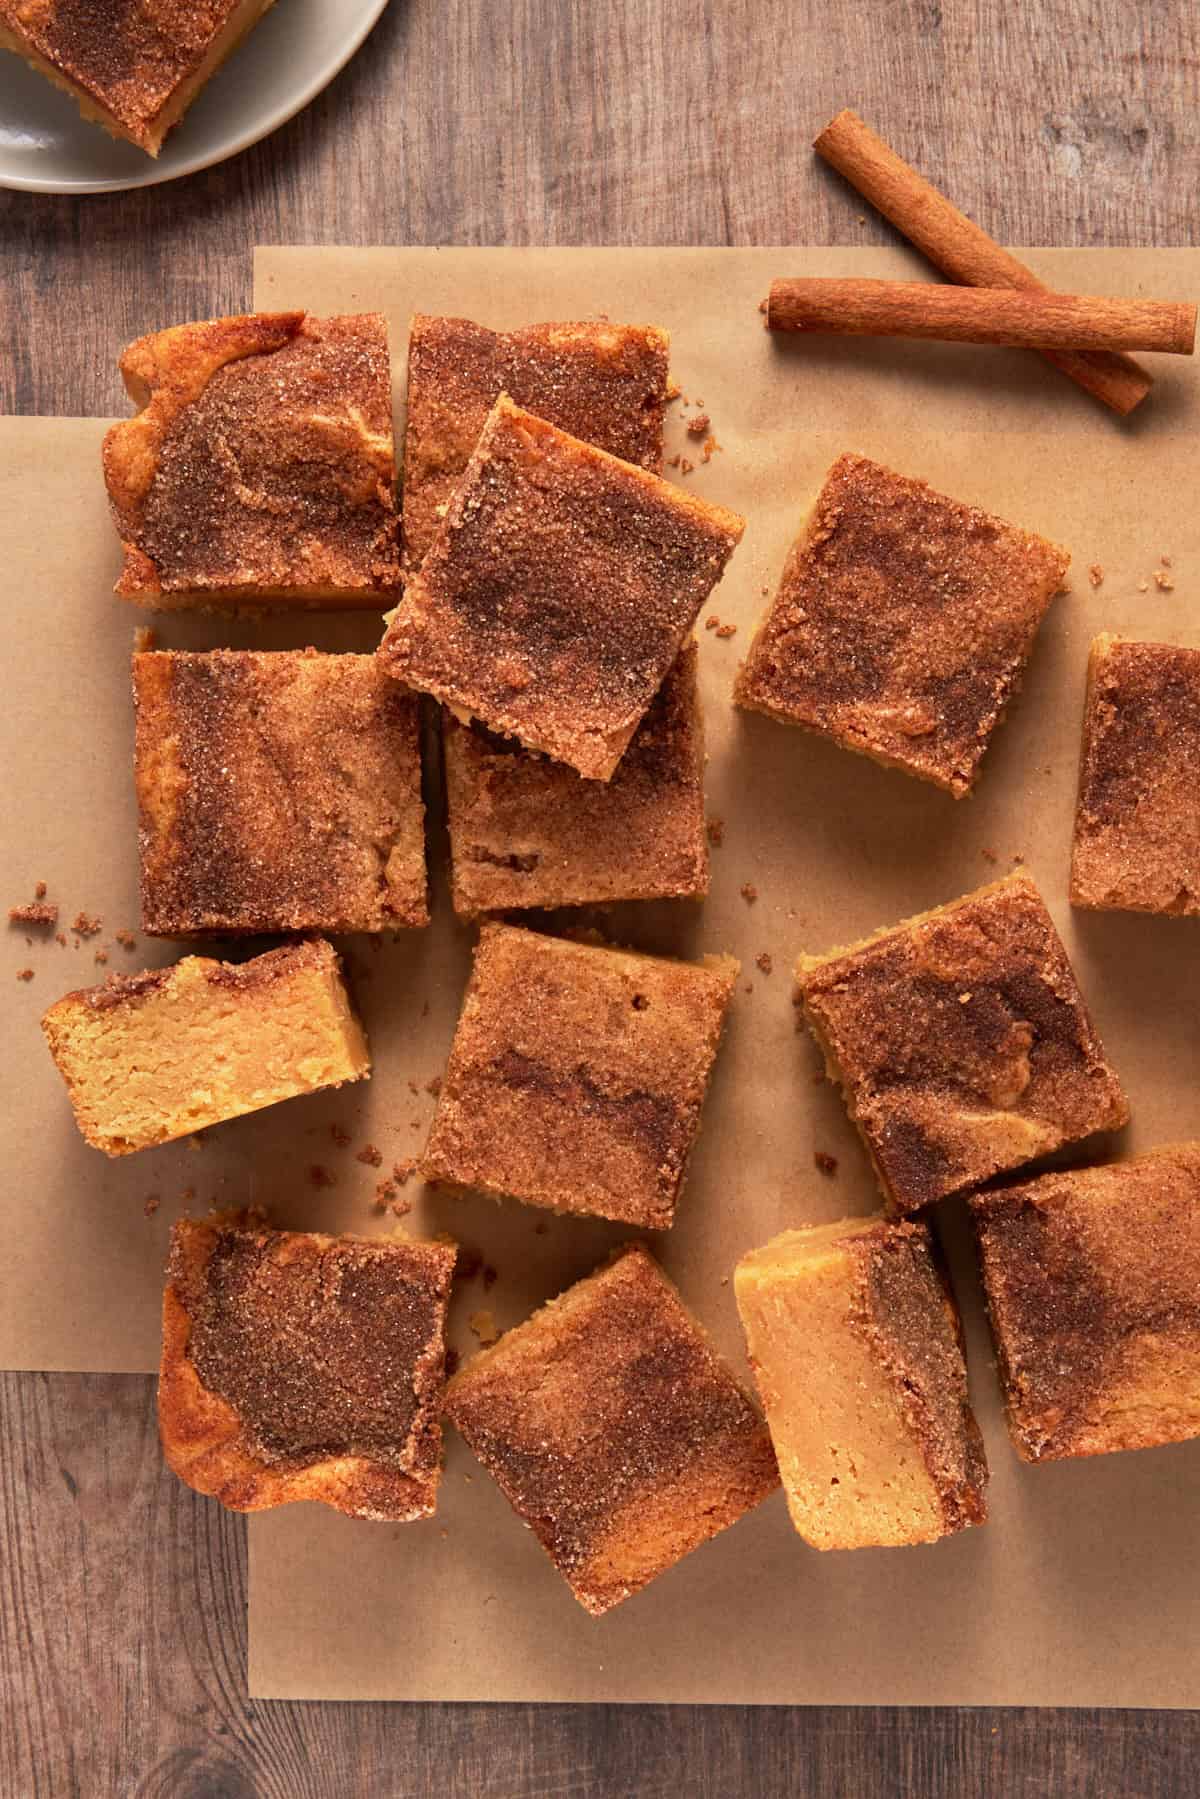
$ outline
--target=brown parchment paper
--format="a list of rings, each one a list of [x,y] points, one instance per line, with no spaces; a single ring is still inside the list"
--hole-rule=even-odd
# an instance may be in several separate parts
[[[771,340],[755,308],[776,273],[903,275],[920,267],[899,250],[468,251],[260,250],[255,302],[324,312],[381,307],[390,315],[400,423],[407,319],[412,310],[457,311],[495,325],[599,313],[666,324],[688,408],[672,407],[668,451],[700,460],[683,424],[703,404],[722,450],[684,480],[748,516],[747,536],[707,611],[739,627],[729,641],[701,630],[710,812],[726,827],[704,907],[622,907],[609,922],[613,936],[650,950],[739,953],[745,971],[677,1224],[659,1246],[664,1263],[739,1369],[746,1364],[728,1277],[739,1254],[787,1225],[875,1208],[866,1160],[792,1013],[790,967],[799,948],[823,948],[969,890],[1024,858],[1050,903],[1134,1110],[1121,1152],[1200,1132],[1200,937],[1195,922],[1070,913],[1066,884],[1086,646],[1100,628],[1200,644],[1199,389],[1192,364],[1158,359],[1159,385],[1139,416],[1121,425],[1032,356],[927,344]],[[451,1434],[438,1516],[417,1526],[373,1526],[301,1505],[251,1520],[250,1690],[258,1696],[793,1702],[1200,1704],[1195,1553],[1200,1444],[1027,1470],[1007,1445],[961,1206],[939,1214],[966,1319],[972,1388],[993,1465],[990,1524],[931,1548],[822,1557],[799,1542],[778,1496],[604,1620],[588,1619],[483,1472]],[[361,938],[348,943],[376,1066],[370,1085],[299,1101],[217,1129],[204,1140],[108,1163],[80,1142],[35,1022],[50,999],[99,975],[92,950],[107,943],[112,968],[170,959],[172,945],[115,946],[116,927],[138,929],[127,661],[135,616],[109,592],[118,562],[98,475],[99,421],[0,421],[0,535],[7,561],[5,905],[46,879],[68,925],[80,906],[103,916],[103,931],[77,950],[6,935],[7,1260],[0,1357],[8,1366],[137,1369],[155,1365],[161,1268],[169,1222],[183,1210],[258,1199],[285,1225],[372,1231],[389,1227],[370,1208],[377,1172],[354,1159],[372,1141],[389,1164],[420,1149],[466,976],[472,936],[450,914],[440,825],[430,827],[435,924],[375,953]],[[1072,590],[1050,612],[1021,697],[988,753],[977,795],[963,803],[806,735],[729,709],[732,676],[810,495],[834,455],[855,447],[1062,541],[1074,552]],[[469,1353],[468,1313],[487,1306],[504,1327],[586,1270],[623,1234],[621,1228],[409,1189],[412,1231],[449,1230],[499,1271],[490,1292],[475,1278],[455,1298],[451,1340]],[[1029,259],[1054,286],[1183,297],[1200,288],[1200,251],[1032,251]],[[158,625],[163,645],[371,647],[379,626],[371,617],[244,624],[172,619]],[[1172,593],[1152,582],[1162,554],[1171,556]],[[815,1149],[839,1158],[832,1180],[814,1170]]]

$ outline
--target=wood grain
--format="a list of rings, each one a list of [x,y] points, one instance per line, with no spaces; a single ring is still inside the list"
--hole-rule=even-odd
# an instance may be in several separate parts
[[[0,194],[0,410],[70,414],[124,412],[115,356],[128,339],[168,322],[246,307],[254,243],[814,243],[891,241],[890,231],[809,149],[814,131],[848,103],[1003,243],[1193,243],[1200,172],[1200,24],[1188,0],[1028,0],[1018,15],[984,0],[889,0],[874,9],[839,0],[596,0],[589,6],[522,0],[498,8],[469,0],[394,0],[375,35],[329,91],[275,136],[224,166],[165,188],[76,200]],[[150,1382],[140,1377],[0,1377],[3,1578],[0,1582],[0,1794],[135,1799],[378,1799],[403,1793],[470,1797],[816,1798],[1155,1799],[1190,1791],[1198,1733],[1195,1715],[1175,1713],[255,1704],[245,1698],[245,1537],[242,1523],[180,1487],[160,1466]]]

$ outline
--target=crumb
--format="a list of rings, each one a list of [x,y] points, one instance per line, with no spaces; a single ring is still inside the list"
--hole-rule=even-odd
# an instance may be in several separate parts
[[[699,413],[688,421],[686,429],[689,434],[698,438],[706,437],[710,429],[711,422],[708,413]]]
[[[351,1135],[344,1127],[335,1122],[330,1127],[331,1138],[335,1145],[342,1148],[348,1147],[352,1140]]]
[[[188,1187],[183,1190],[181,1197],[184,1204],[189,1205],[195,1201],[196,1193],[194,1187]]]
[[[748,905],[756,902],[758,898],[758,892],[756,887],[750,883],[744,883],[740,889],[741,895]]]
[[[756,958],[756,965],[764,975],[768,975],[772,973],[773,967],[773,961],[769,952],[763,951]]]
[[[1153,577],[1156,587],[1161,591],[1174,591],[1174,582],[1165,569],[1161,568],[1156,570]]]
[[[702,459],[705,464],[711,461],[713,454],[720,452],[721,447],[713,434],[706,437],[702,446]]]
[[[421,1017],[426,1019],[430,1014],[430,1002],[427,1000],[423,1002]]]
[[[331,1188],[336,1184],[333,1176],[328,1169],[319,1164],[312,1164],[309,1170],[309,1178],[313,1187],[319,1190]]]
[[[761,596],[765,598],[769,596],[770,588],[765,585],[761,587],[760,592]]]
[[[1170,555],[1162,554],[1159,558],[1160,563],[1163,567],[1168,568],[1172,567],[1172,559]]]
[[[716,630],[720,628],[720,621],[718,616],[714,614],[707,617],[705,621],[705,627],[706,631]]]
[[[469,1316],[468,1325],[477,1337],[481,1345],[486,1348],[499,1341],[500,1333],[495,1324],[494,1317],[490,1310],[480,1309]]]
[[[94,954],[94,960],[97,964],[106,965],[109,959],[107,951],[103,948],[98,948]]]
[[[674,469],[680,468],[681,464],[681,458],[678,454],[667,460],[667,466]]]
[[[745,992],[748,994],[752,994],[754,990],[752,982],[745,985]]]
[[[690,474],[694,470],[695,464],[685,456],[680,458],[679,464],[680,472],[685,475]]]
[[[829,1178],[835,1175],[838,1167],[838,1159],[827,1152],[817,1150],[814,1154],[814,1163],[818,1171]]]
[[[410,1078],[407,1083],[410,1093],[415,1096],[419,1096],[420,1089],[416,1081]]]
[[[714,847],[719,847],[723,844],[725,827],[723,819],[715,817],[707,821],[706,832],[710,844]]]
[[[81,910],[73,921],[71,928],[81,936],[85,937],[97,934],[102,926],[102,920],[99,916],[91,915]]]
[[[670,403],[680,398],[682,391],[677,383],[672,380],[669,380],[665,395],[665,399],[666,403]]]
[[[63,947],[67,947],[67,938],[64,932],[58,930],[55,934],[55,941]]]
[[[737,628],[736,624],[729,623],[719,625],[715,633],[717,637],[723,639],[731,638],[736,632]]]
[[[156,1193],[148,1196],[145,1201],[143,1209],[145,1216],[149,1217],[154,1215],[159,1208],[161,1203],[160,1196]]]
[[[416,1170],[417,1164],[415,1158],[407,1158],[393,1164],[392,1179],[400,1185],[405,1185]]]
[[[1088,570],[1088,576],[1091,586],[1095,589],[1102,584],[1105,577],[1105,569],[1098,563],[1093,563]]]
[[[370,1204],[370,1209],[375,1213],[381,1213],[387,1209],[389,1203],[390,1183],[381,1183]]]
[[[482,1284],[485,1291],[489,1290],[495,1283],[498,1278],[498,1272],[491,1264],[484,1264],[482,1271]]]
[[[36,926],[53,926],[58,921],[58,907],[53,904],[34,903],[14,906],[9,908],[9,922]]]
[[[863,224],[867,223],[866,215],[859,213],[856,217],[858,223]]]
[[[355,1160],[367,1166],[378,1167],[382,1165],[383,1158],[382,1153],[375,1145],[368,1143],[357,1152]]]
[[[760,313],[765,315],[768,311],[768,300],[764,298],[759,304],[758,309]]]
[[[483,1255],[476,1247],[464,1244],[459,1246],[454,1272],[456,1279],[473,1280],[483,1267]]]
[[[694,402],[695,405],[700,408],[703,408],[704,404],[703,400],[701,398],[697,397]]]
[[[136,948],[137,940],[132,931],[125,929],[115,931],[115,939],[125,950],[132,950]]]
[[[144,653],[152,651],[157,647],[159,640],[158,633],[153,627],[142,625],[135,628],[134,635],[134,648],[137,653]]]
[[[959,1003],[964,1004],[969,1003],[972,997],[972,992],[968,990],[962,992],[958,995]]]
[[[456,1372],[460,1362],[459,1352],[454,1347],[447,1347],[445,1354],[445,1369],[446,1377],[449,1378]]]
[[[449,1530],[445,1527],[441,1527],[439,1533],[441,1540],[447,1540],[449,1536]],[[447,1373],[449,1373],[449,1359],[452,1353],[456,1356],[455,1365],[455,1369],[457,1366],[457,1352],[447,1351]]]
[[[35,900],[39,901],[45,899],[48,890],[47,883],[43,880],[38,880],[35,885]],[[1162,558],[1164,564],[1169,565],[1169,558]]]
[[[1149,583],[1144,578],[1137,583],[1137,591],[1140,593],[1147,593],[1149,590]]]
[[[410,1129],[415,1132],[420,1132],[423,1128],[422,1122],[419,1118],[415,1118],[410,1121]]]
[[[996,851],[988,846],[981,849],[981,856],[990,863],[996,863],[998,859]]]
[[[425,1089],[426,1093],[435,1098],[439,1096],[441,1091],[443,1082],[441,1076],[433,1076],[426,1084]]]
[[[1013,852],[1011,860],[1016,864],[1022,864],[1025,862],[1025,858],[1023,854],[1018,852]]]
[[[412,1209],[412,1200],[403,1197],[397,1196],[391,1200],[389,1210],[394,1217],[401,1218],[408,1215]]]
[[[16,977],[19,981],[30,982],[34,977],[34,971],[31,967],[27,967],[18,971]]]
[[[543,1235],[547,1233],[549,1229],[548,1221],[539,1218],[534,1225],[534,1234]]]

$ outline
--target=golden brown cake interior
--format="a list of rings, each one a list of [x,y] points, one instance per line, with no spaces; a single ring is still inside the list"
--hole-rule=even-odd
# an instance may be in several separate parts
[[[971,1200],[988,1306],[1000,1360],[1010,1432],[1023,1459],[1037,1461],[1147,1447],[1200,1436],[1200,1143],[1186,1141],[1120,1163],[1054,1172]]]
[[[694,640],[685,646],[607,784],[585,779],[571,768],[444,714],[443,737],[455,910],[467,915],[526,907],[557,907],[635,899],[701,897],[707,892],[709,869],[703,794],[704,736],[697,684],[697,652]]]
[[[623,325],[601,320],[540,324],[500,333],[463,318],[417,315],[412,320],[409,347],[403,524],[405,566],[411,573],[428,550],[498,395],[506,391],[515,403],[555,426],[626,461],[657,472],[660,468],[668,373],[669,336],[656,327]]]
[[[593,778],[609,780],[741,536],[744,521],[554,428],[500,396],[432,546],[390,619],[379,654],[387,673],[441,700],[465,723],[472,718]]]
[[[140,414],[111,428],[104,441],[103,460],[111,505],[126,557],[117,593],[158,609],[201,604],[214,607],[276,603],[373,607],[399,586],[390,372],[385,320],[377,313],[318,320],[302,313],[252,315],[179,326],[136,341],[122,356],[122,373]]]
[[[971,789],[989,740],[1019,682],[1041,620],[1065,575],[1070,557],[1054,545],[857,454],[836,460],[788,558],[778,592],[760,625],[735,685],[737,705],[830,735],[843,746],[933,782],[960,797]]]
[[[132,658],[137,725],[135,770],[141,828],[142,924],[149,933],[176,936],[202,932],[374,931],[428,923],[417,699],[381,674],[373,656],[308,652],[142,652]]]
[[[139,0],[139,4],[114,6],[101,0],[0,0],[0,48],[20,54],[32,67],[75,99],[84,118],[157,157],[164,139],[208,81],[275,0]]]
[[[446,1412],[539,1540],[587,1610],[599,1615],[617,1604],[759,1503],[779,1482],[763,1420],[645,1248],[632,1245],[602,1269],[544,1307],[456,1375],[447,1389]]]
[[[795,1528],[812,1546],[825,1550],[926,1543],[985,1519],[986,1466],[980,1434],[969,1408],[957,1313],[923,1226],[864,1219],[787,1232],[743,1259],[735,1272],[735,1293]]]
[[[1020,871],[954,902],[880,931],[862,943],[800,960],[796,968],[805,1014],[870,1153],[889,1208],[904,1214],[1092,1133],[1125,1124],[1128,1107],[1079,990],[1063,947],[1034,882]]]
[[[159,1396],[160,1429],[167,1462],[186,1483],[233,1509],[249,1511],[299,1500],[318,1500],[359,1517],[402,1521],[432,1513],[440,1474],[441,1439],[438,1412],[445,1370],[444,1323],[456,1250],[441,1244],[276,1232],[230,1219],[201,1224],[184,1220],[175,1226],[164,1301],[164,1341]]]
[[[80,1130],[89,1143],[114,1157],[167,1141],[294,1096],[365,1077],[370,1067],[366,1043],[340,976],[338,958],[328,943],[314,939],[272,951],[239,965],[195,957],[132,977],[113,977],[103,985],[69,994],[52,1006],[42,1021],[50,1050],[67,1085]]]
[[[738,967],[733,958],[710,958],[701,966],[550,937],[503,924],[484,925],[422,1166],[426,1178],[566,1212],[594,1214],[659,1230],[671,1226]]]
[[[1104,633],[1093,641],[1089,662],[1071,876],[1071,899],[1074,906],[1127,909],[1175,915],[1200,914],[1200,650],[1159,643],[1128,641]]]

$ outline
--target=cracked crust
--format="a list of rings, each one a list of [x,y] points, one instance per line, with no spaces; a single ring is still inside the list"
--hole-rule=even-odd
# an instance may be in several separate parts
[[[595,779],[609,780],[742,534],[744,521],[525,413],[503,394],[495,406],[433,544],[390,620],[378,654],[388,674],[441,700],[465,722],[472,718]]]
[[[455,1376],[446,1392],[446,1413],[543,1547],[584,1609],[598,1616],[626,1599],[767,1497],[779,1483],[774,1455],[763,1419],[646,1249],[636,1244],[537,1312]]]
[[[134,655],[132,667],[137,728],[135,770],[140,820],[142,928],[151,934],[282,932],[369,932],[428,923],[417,699],[381,674],[373,656],[319,654],[312,649],[298,652],[147,652]]]
[[[796,969],[805,1014],[870,1153],[890,1211],[907,1214],[1090,1134],[1126,1124],[1129,1111],[1117,1077],[1109,1065],[1055,927],[1031,878],[1018,872],[946,906],[881,931],[863,943],[819,957],[802,957]]]
[[[1128,641],[1104,633],[1093,641],[1089,661],[1071,875],[1070,901],[1078,907],[1133,910],[1179,916],[1200,914],[1200,650],[1164,644]]]
[[[183,1221],[174,1226],[164,1299],[159,1419],[165,1459],[179,1478],[233,1510],[253,1511],[301,1500],[319,1501],[359,1518],[404,1522],[433,1514],[441,1469],[441,1432],[438,1416],[445,1376],[445,1319],[456,1252],[452,1246],[403,1240],[336,1237],[249,1228],[237,1219],[205,1224]]]
[[[156,158],[164,139],[214,73],[270,7],[274,0],[6,0],[0,0],[0,48],[15,52],[50,81],[72,95],[84,117]]]
[[[990,739],[1019,683],[1041,621],[1064,578],[1071,558],[1057,546],[858,455],[843,455],[831,467],[802,534],[790,552],[776,597],[759,627],[736,681],[735,704],[828,735],[844,747],[931,782],[960,797],[971,790]]]
[[[655,1229],[671,1227],[739,965],[732,957],[710,958],[702,966],[546,936],[506,925],[484,925],[422,1165],[425,1178],[563,1212],[592,1214]]]
[[[971,1201],[988,1309],[997,1346],[1010,1433],[1021,1458],[1034,1462],[1149,1447],[1200,1436],[1200,1142],[1170,1145],[1125,1162],[1058,1172],[980,1195]]]
[[[498,396],[505,391],[516,404],[555,426],[626,461],[657,473],[661,469],[663,422],[668,380],[669,336],[659,328],[594,321],[541,324],[501,333],[463,319],[417,315],[411,320],[403,498],[404,562],[409,574],[418,567],[432,541]]]
[[[464,915],[533,907],[552,908],[640,899],[702,897],[709,888],[709,861],[704,816],[704,740],[697,680],[697,649],[694,640],[683,649],[608,783],[588,781],[568,767],[444,714],[442,720],[454,908]]]
[[[111,507],[126,556],[116,593],[158,610],[198,605],[216,608],[282,604],[372,608],[393,595],[399,584],[390,376],[385,321],[377,313],[320,320],[297,312],[252,315],[179,326],[136,341],[121,357],[125,384],[140,410],[136,417],[112,427],[103,444],[103,463]]]

